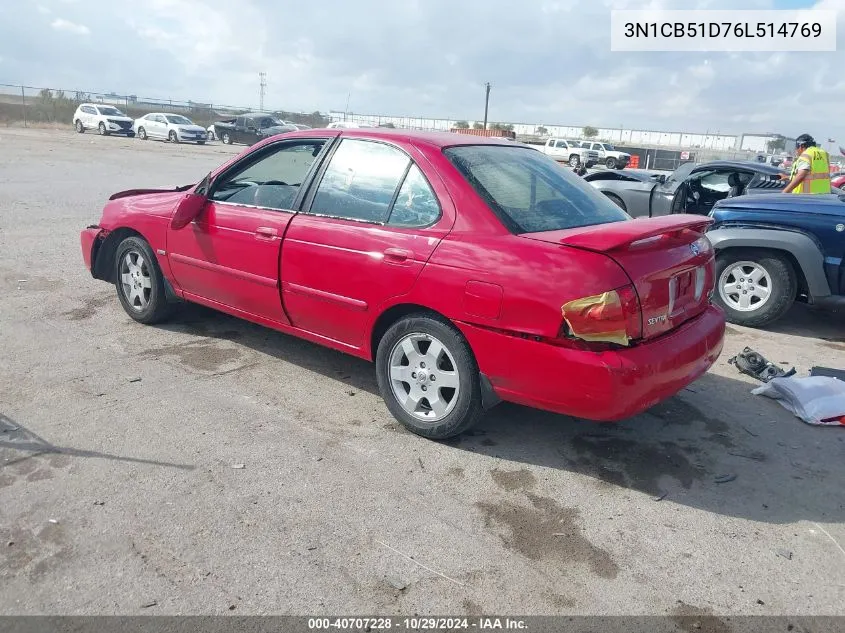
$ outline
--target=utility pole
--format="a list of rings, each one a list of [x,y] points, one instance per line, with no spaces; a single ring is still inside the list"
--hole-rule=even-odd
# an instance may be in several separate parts
[[[264,112],[264,104],[265,90],[267,85],[266,80],[266,72],[259,72],[260,82],[260,100],[259,111]]]
[[[485,84],[486,90],[485,102],[484,119],[484,129],[487,129],[488,116],[489,98],[491,87],[490,81]]]

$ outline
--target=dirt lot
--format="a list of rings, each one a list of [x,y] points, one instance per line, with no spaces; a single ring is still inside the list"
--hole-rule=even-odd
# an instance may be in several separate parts
[[[726,362],[747,344],[806,373],[814,364],[845,367],[843,316],[797,309],[768,333],[730,327],[724,354],[713,371],[677,397],[645,414],[617,425],[599,425],[502,404],[472,435],[447,443],[428,442],[398,428],[381,402],[370,365],[202,308],[185,308],[170,324],[149,328],[132,322],[119,307],[113,288],[92,279],[81,263],[78,230],[97,220],[106,196],[123,188],[192,183],[237,150],[214,143],[201,148],[57,131],[7,130],[0,134],[0,614],[222,613],[547,614],[845,614],[844,430],[806,426],[772,402],[750,395],[753,384]],[[736,475],[734,481],[715,483],[721,475]]]

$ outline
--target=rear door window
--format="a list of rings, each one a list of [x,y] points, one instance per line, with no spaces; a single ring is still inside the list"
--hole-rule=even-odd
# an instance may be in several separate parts
[[[516,233],[526,233],[566,229],[627,220],[631,217],[585,181],[538,151],[529,148],[494,146],[459,146],[443,150],[446,156],[509,229]]]
[[[382,224],[387,222],[393,201],[411,163],[409,157],[398,149],[382,143],[356,139],[343,139],[328,164],[310,208],[310,213],[333,217]],[[397,223],[408,219],[401,211],[397,216]]]

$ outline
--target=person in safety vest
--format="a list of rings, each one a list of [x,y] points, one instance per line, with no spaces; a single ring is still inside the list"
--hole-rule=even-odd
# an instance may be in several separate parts
[[[803,134],[796,139],[796,149],[797,157],[793,163],[788,185],[784,188],[783,193],[793,193],[830,194],[831,190],[829,154],[818,146],[812,136],[808,134]],[[785,175],[780,179],[786,179]]]

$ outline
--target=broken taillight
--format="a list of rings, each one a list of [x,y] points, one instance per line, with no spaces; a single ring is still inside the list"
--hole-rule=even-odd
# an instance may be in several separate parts
[[[625,346],[642,336],[642,312],[637,294],[633,284],[603,293],[571,301],[562,306],[563,323],[561,329],[561,337],[568,339],[573,339],[591,343],[611,344]]]

